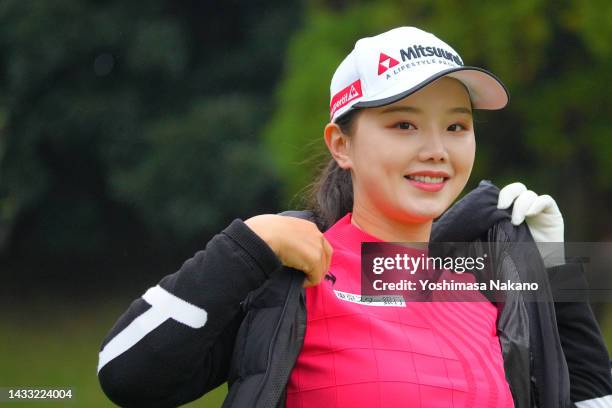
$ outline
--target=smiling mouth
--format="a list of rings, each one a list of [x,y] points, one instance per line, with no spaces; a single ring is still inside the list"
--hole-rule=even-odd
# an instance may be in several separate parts
[[[444,177],[440,176],[436,177],[428,176],[423,176],[417,175],[415,176],[409,175],[403,177],[405,177],[405,178],[419,182],[430,184],[437,184],[442,183],[448,179],[448,177]]]

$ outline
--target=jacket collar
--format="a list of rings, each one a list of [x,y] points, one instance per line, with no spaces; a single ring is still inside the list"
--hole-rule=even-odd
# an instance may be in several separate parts
[[[510,214],[508,210],[501,210],[497,208],[499,188],[488,180],[482,180],[477,187],[466,195],[452,206],[433,223],[430,240],[434,242],[470,242],[484,235],[493,225],[502,220],[511,218]]]

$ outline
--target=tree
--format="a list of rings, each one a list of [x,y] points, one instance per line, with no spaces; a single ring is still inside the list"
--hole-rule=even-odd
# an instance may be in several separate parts
[[[7,0],[0,5],[0,224],[0,250],[12,248],[11,253],[99,256],[116,247],[136,245],[152,236],[159,238],[154,245],[182,247],[221,229],[230,220],[263,209],[276,209],[277,175],[258,139],[259,130],[272,108],[269,92],[282,70],[287,36],[299,23],[300,7],[290,2],[271,1],[261,4],[236,2],[152,1],[144,8],[134,2],[61,0],[56,2]]]
[[[304,25],[290,41],[286,78],[278,85],[278,107],[265,131],[265,139],[282,171],[285,201],[290,202],[314,177],[320,157],[329,158],[322,140],[322,130],[328,119],[329,83],[336,67],[349,52],[358,38],[374,35],[399,25],[414,25],[434,33],[452,45],[469,65],[484,66],[499,76],[510,89],[511,103],[505,110],[497,112],[476,112],[477,157],[471,181],[472,187],[482,178],[491,178],[499,185],[519,179],[539,193],[550,193],[559,203],[567,221],[568,239],[593,238],[603,235],[602,225],[612,225],[606,204],[612,196],[612,142],[608,136],[610,101],[607,85],[612,78],[612,47],[609,42],[612,17],[612,4],[604,1],[571,1],[561,4],[551,1],[484,2],[478,1],[417,0],[409,2],[385,0],[374,2],[364,2],[352,7],[339,7],[338,2],[318,2],[308,10]]]

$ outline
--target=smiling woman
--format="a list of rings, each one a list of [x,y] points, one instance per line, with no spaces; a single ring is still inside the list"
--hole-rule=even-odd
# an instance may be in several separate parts
[[[588,304],[576,304],[569,311],[550,304],[528,304],[523,298],[510,295],[501,303],[493,303],[477,290],[470,302],[413,302],[395,297],[383,304],[361,300],[361,249],[364,242],[436,243],[443,239],[483,246],[487,243],[542,240],[563,242],[563,220],[553,198],[536,194],[515,183],[500,190],[486,182],[451,207],[470,177],[476,150],[472,109],[503,109],[509,97],[499,78],[480,68],[465,66],[456,51],[435,36],[413,27],[401,27],[359,41],[333,74],[330,91],[330,122],[324,127],[324,140],[332,157],[313,189],[311,210],[259,215],[245,220],[236,219],[178,270],[144,293],[119,320],[101,346],[98,373],[104,391],[116,403],[127,406],[170,407],[191,401],[226,381],[230,387],[223,407],[351,407],[355,406],[534,407],[598,407],[612,404],[612,386],[607,351]],[[539,281],[549,284],[545,268],[574,273],[572,267],[564,264],[563,251],[550,258],[530,246],[526,254],[508,250],[493,270],[511,284],[536,269]],[[412,257],[423,257],[428,245],[406,245]],[[461,281],[476,284],[476,276],[466,272]],[[463,271],[443,269],[444,274],[454,276]],[[511,221],[507,210],[514,203]]]
[[[473,165],[475,153],[475,140],[469,95],[464,86],[455,78],[443,77],[411,95],[388,106],[360,110],[356,116],[354,129],[351,135],[344,134],[339,127],[330,122],[325,129],[325,140],[334,159],[342,169],[351,171],[354,195],[353,223],[387,241],[406,242],[428,242],[432,219],[439,217],[457,197],[466,185]]]

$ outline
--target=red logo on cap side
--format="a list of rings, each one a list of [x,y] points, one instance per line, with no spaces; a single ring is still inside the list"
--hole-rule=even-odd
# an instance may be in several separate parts
[[[351,101],[362,96],[361,81],[357,80],[346,87],[334,95],[331,101],[330,106],[330,117],[333,117],[334,113],[338,110],[345,106]]]
[[[378,71],[378,75],[382,74],[390,68],[395,66],[399,64],[399,62],[393,58],[381,52],[379,58]]]

